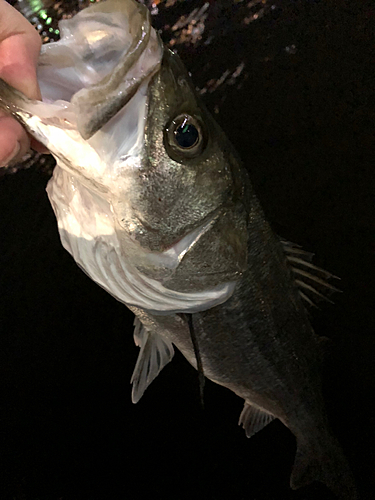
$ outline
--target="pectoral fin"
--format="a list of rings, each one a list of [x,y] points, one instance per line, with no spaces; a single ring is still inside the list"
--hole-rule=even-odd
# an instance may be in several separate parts
[[[133,385],[132,392],[132,402],[137,404],[146,389],[157,376],[166,364],[170,362],[174,354],[174,349],[172,343],[155,333],[151,332],[145,328],[138,318],[135,319],[134,342],[141,348],[131,380]]]
[[[246,436],[249,438],[269,424],[275,417],[267,412],[249,404],[250,403],[245,402],[244,407],[241,413],[239,420],[239,425],[242,425],[246,433]]]

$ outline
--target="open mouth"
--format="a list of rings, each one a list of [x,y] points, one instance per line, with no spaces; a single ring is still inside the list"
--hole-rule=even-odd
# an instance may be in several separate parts
[[[162,46],[157,37],[155,30],[151,26],[149,10],[143,5],[131,0],[114,1],[109,0],[83,10],[72,19],[60,21],[61,39],[43,47],[39,62],[38,77],[40,81],[43,98],[46,102],[61,101],[70,102],[75,112],[77,127],[83,139],[87,140],[122,109],[135,94],[143,81],[159,68],[162,55]]]
[[[124,163],[132,169],[132,162],[136,163],[143,136],[147,88],[150,80],[161,64],[163,46],[150,22],[149,13],[145,6],[132,0],[106,0],[84,9],[71,19],[61,20],[59,24],[61,40],[42,46],[38,67],[38,78],[44,103],[35,102],[30,104],[34,117],[29,119],[27,124],[34,134],[60,160],[60,166],[73,174],[78,173],[85,184],[102,193],[114,192],[118,183],[119,171],[124,168]],[[124,162],[124,157],[131,159]]]

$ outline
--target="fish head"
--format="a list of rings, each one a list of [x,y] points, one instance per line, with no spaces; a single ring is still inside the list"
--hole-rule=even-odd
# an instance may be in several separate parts
[[[43,46],[37,73],[44,102],[30,101],[2,85],[0,89],[0,102],[20,120],[37,139],[48,147],[57,160],[58,167],[48,187],[49,196],[57,217],[62,242],[78,263],[95,280],[111,291],[106,284],[104,263],[99,271],[92,270],[94,258],[81,248],[90,247],[97,257],[99,247],[94,243],[106,241],[106,248],[112,248],[119,260],[118,269],[126,267],[125,275],[167,293],[200,293],[202,298],[209,290],[218,290],[215,304],[226,299],[233,292],[235,283],[247,268],[247,223],[249,210],[246,204],[249,181],[233,148],[223,132],[201,102],[178,55],[165,48],[160,38],[151,25],[149,12],[145,6],[133,0],[107,0],[88,7],[72,18],[59,23],[61,40]]]
[[[140,162],[128,178],[124,192],[113,201],[113,209],[117,222],[118,234],[125,247],[129,236],[143,248],[150,250],[153,260],[139,262],[138,267],[145,274],[162,280],[165,285],[180,291],[202,288],[238,279],[247,267],[247,212],[244,202],[244,192],[247,179],[236,153],[224,133],[199,99],[188,74],[178,55],[165,48],[160,68],[150,81],[147,90],[147,100],[142,148],[139,154]],[[158,265],[152,265],[156,255],[163,256]]]

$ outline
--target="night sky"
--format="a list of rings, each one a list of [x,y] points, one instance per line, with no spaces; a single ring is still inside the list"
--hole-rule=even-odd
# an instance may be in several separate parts
[[[179,352],[147,390],[138,405],[132,405],[130,379],[139,352],[132,339],[133,315],[81,272],[59,241],[55,218],[45,192],[53,162],[42,156],[35,164],[0,176],[0,498],[23,500],[136,499],[150,497],[157,499],[326,500],[335,498],[319,483],[293,493],[288,486],[295,450],[295,438],[278,420],[249,440],[237,424],[243,402],[230,391],[206,381],[204,411],[200,405],[197,373]],[[324,304],[311,316],[316,333],[333,339],[324,364],[324,393],[331,425],[351,464],[363,499],[375,498],[375,366],[375,203],[374,92],[375,4],[369,1],[313,0],[280,1],[248,4],[226,0],[212,2],[202,11],[203,1],[172,2],[153,5],[153,18],[165,41],[180,54],[208,106],[242,157],[267,217],[279,235],[316,254],[314,263],[340,277],[341,294],[333,296],[334,305]],[[60,2],[60,12],[53,4],[48,12],[54,31],[57,17],[77,6],[78,2]],[[195,36],[181,20],[196,8],[202,24]]]

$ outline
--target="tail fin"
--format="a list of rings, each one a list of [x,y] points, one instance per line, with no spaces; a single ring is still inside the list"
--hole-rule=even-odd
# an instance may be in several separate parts
[[[339,500],[357,500],[358,496],[355,485],[353,476],[339,444],[331,435],[327,435],[326,439],[321,439],[317,442],[313,443],[309,442],[301,444],[297,440],[297,450],[290,482],[291,489],[296,489],[307,485],[315,480],[323,483],[336,495]]]

